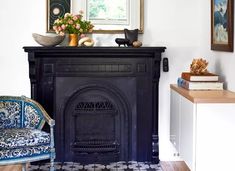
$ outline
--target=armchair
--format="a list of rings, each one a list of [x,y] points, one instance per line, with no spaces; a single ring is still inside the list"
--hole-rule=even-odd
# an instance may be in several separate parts
[[[50,117],[40,104],[35,101],[24,96],[19,97],[9,96],[0,96],[0,165],[4,165],[22,163],[23,165],[22,170],[26,170],[26,163],[29,162],[37,161],[46,159],[50,159],[50,171],[54,171],[54,162],[55,156],[54,139],[53,128],[56,122],[52,119]],[[41,130],[46,121],[50,127],[50,133],[47,133]]]

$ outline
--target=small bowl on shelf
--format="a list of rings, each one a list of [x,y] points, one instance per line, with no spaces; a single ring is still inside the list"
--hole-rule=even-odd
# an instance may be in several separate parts
[[[36,33],[32,33],[32,36],[37,43],[43,46],[55,46],[59,44],[64,40],[65,36],[58,35],[52,34],[54,35],[41,35]]]

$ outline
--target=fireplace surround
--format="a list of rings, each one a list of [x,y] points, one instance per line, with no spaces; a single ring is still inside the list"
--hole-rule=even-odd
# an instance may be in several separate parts
[[[161,54],[165,51],[165,47],[143,47],[139,48],[101,47],[84,48],[70,47],[24,47],[25,52],[28,52],[29,70],[29,74],[31,86],[31,94],[32,98],[40,102],[56,121],[55,134],[56,160],[60,162],[68,161],[84,163],[105,163],[117,161],[128,161],[132,160],[141,161],[149,161],[158,163],[159,159],[158,138],[158,86],[160,74],[160,70]]]

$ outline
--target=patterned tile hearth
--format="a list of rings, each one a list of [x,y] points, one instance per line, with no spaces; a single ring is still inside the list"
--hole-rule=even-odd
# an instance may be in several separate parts
[[[160,164],[154,164],[147,162],[140,162],[132,161],[124,162],[126,161],[121,161],[119,162],[111,163],[107,165],[98,164],[94,164],[82,165],[78,163],[69,162],[61,163],[55,162],[55,171],[162,171]],[[43,164],[34,165],[30,165],[28,169],[28,171],[48,171],[50,167],[50,164],[48,163],[41,163]]]

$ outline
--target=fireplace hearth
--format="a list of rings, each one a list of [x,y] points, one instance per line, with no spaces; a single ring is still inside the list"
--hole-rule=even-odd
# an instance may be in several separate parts
[[[132,160],[141,161],[149,161],[158,163],[159,159],[158,152],[158,85],[160,74],[160,68],[161,54],[166,49],[162,47],[123,48],[105,47],[83,48],[69,47],[24,47],[25,51],[28,52],[29,68],[29,72],[31,84],[31,92],[32,98],[40,102],[56,121],[55,132],[56,160],[60,162],[99,163],[108,163],[118,161],[128,161]]]

